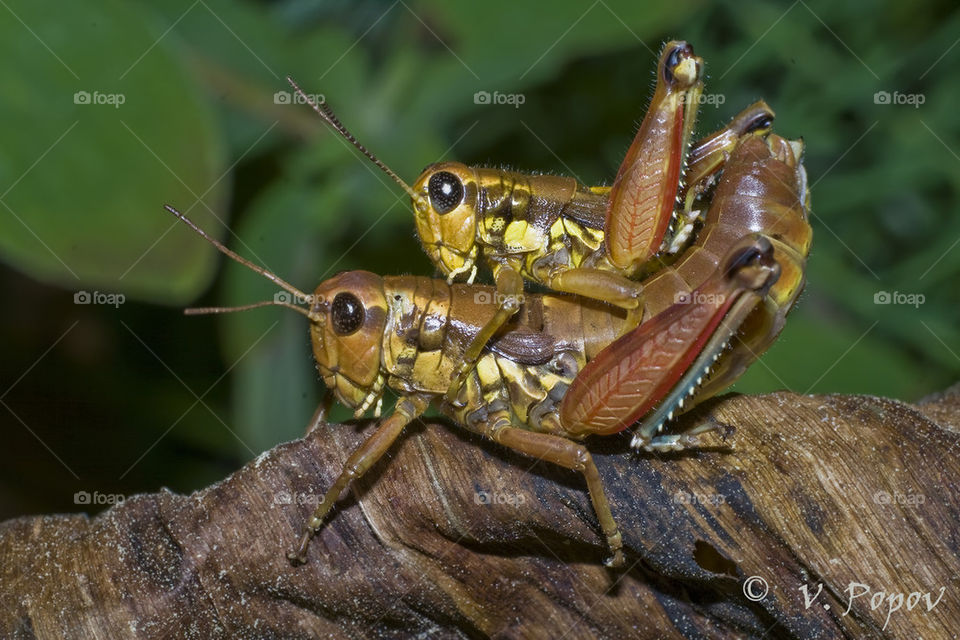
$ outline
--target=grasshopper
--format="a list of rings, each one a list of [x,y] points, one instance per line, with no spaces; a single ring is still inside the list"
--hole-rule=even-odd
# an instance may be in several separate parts
[[[455,404],[444,400],[448,382],[471,340],[496,311],[482,299],[493,294],[493,288],[414,276],[383,277],[364,271],[344,272],[320,284],[311,296],[245,260],[210,237],[172,207],[166,207],[225,254],[269,278],[298,299],[310,301],[307,309],[287,302],[268,301],[236,309],[282,304],[308,317],[313,351],[319,372],[339,401],[363,413],[380,400],[387,386],[401,395],[393,411],[351,455],[306,526],[298,547],[287,556],[293,563],[305,563],[308,544],[343,490],[385,454],[407,424],[421,416],[433,401],[454,422],[520,453],[578,471],[583,475],[610,554],[605,562],[610,566],[623,565],[622,541],[596,466],[587,448],[576,441],[588,435],[613,433],[607,430],[568,428],[560,404],[565,392],[587,360],[614,340],[628,320],[625,310],[597,305],[581,297],[554,294],[530,295],[510,329],[491,343],[461,388],[461,402]],[[688,342],[656,340],[657,356],[682,363],[690,346],[698,342],[701,332],[716,330],[717,323],[728,317],[732,331],[777,279],[779,271],[770,242],[762,236],[745,238],[730,254],[722,267],[697,290],[698,296],[710,301],[690,323],[684,319],[692,306],[672,306],[667,337],[679,328]],[[223,312],[229,309],[199,309],[194,312]]]
[[[632,311],[633,325],[639,323],[644,288],[632,278],[660,266],[655,258],[665,246],[680,245],[694,227],[690,207],[715,176],[740,137],[768,133],[774,114],[763,101],[748,107],[725,128],[698,142],[691,151],[686,190],[681,190],[682,169],[701,91],[702,61],[685,42],[669,42],[660,55],[654,97],[611,187],[585,187],[572,178],[548,175],[531,175],[497,169],[477,168],[450,161],[429,165],[411,187],[357,141],[326,104],[316,104],[289,78],[291,85],[316,112],[403,188],[412,198],[419,238],[427,254],[451,282],[462,276],[472,283],[481,256],[490,264],[497,287],[498,312],[475,338],[447,389],[451,400],[486,344],[518,309],[525,278],[558,291],[588,296]],[[676,225],[679,231],[671,244],[667,236],[679,191],[686,206]]]
[[[470,345],[496,313],[492,288],[413,276],[381,277],[365,271],[344,272],[320,284],[310,296],[273,274],[245,260],[202,231],[172,207],[167,208],[226,255],[269,279],[309,307],[273,300],[231,309],[202,309],[198,312],[220,312],[272,305],[286,306],[308,317],[314,356],[326,386],[359,416],[380,402],[387,386],[401,395],[392,414],[353,452],[307,524],[296,549],[287,556],[293,562],[305,562],[308,546],[342,491],[383,456],[408,423],[420,417],[432,402],[454,422],[523,454],[580,472],[583,476],[609,552],[605,564],[618,567],[624,563],[621,537],[590,452],[578,441],[588,436],[620,432],[651,407],[660,405],[640,426],[633,445],[650,450],[675,450],[694,442],[702,426],[680,435],[661,434],[664,407],[680,408],[713,366],[713,390],[731,383],[748,363],[740,344],[752,355],[772,342],[803,285],[803,269],[809,244],[805,174],[799,161],[802,146],[772,135],[769,139],[750,138],[739,143],[719,183],[702,232],[673,268],[648,288],[647,311],[653,315],[635,329],[627,310],[579,296],[554,294],[528,295],[505,331],[488,343],[451,402],[446,387]],[[748,332],[728,354],[724,349],[742,328]],[[613,352],[626,366],[610,360]],[[756,315],[771,322],[751,322]]]

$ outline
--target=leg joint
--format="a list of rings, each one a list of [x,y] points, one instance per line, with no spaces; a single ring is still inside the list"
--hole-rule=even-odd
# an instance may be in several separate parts
[[[592,456],[584,447],[578,446],[576,450],[575,464],[574,468],[578,471],[582,471],[592,464]]]

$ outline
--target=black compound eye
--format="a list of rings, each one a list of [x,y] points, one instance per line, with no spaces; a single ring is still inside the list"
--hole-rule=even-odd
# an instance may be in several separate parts
[[[364,322],[365,312],[362,303],[354,294],[342,292],[335,296],[331,306],[331,315],[334,331],[337,335],[344,336],[350,335],[359,329]]]
[[[428,189],[430,200],[437,213],[444,214],[453,210],[462,201],[464,194],[464,188],[462,182],[452,173],[441,171],[431,176],[428,185]]]

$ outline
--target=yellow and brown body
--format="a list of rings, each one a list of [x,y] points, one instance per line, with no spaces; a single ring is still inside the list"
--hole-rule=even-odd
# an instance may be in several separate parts
[[[687,42],[673,41],[664,45],[658,63],[656,88],[647,111],[611,187],[587,187],[570,178],[471,167],[454,161],[429,165],[410,189],[418,233],[426,253],[451,281],[466,273],[471,283],[481,256],[490,264],[499,285],[501,269],[555,289],[595,297],[629,308],[636,307],[635,297],[620,290],[631,289],[627,279],[635,275],[663,248],[681,186],[681,177],[702,88],[702,61]],[[593,269],[622,278],[622,282],[601,275],[598,288],[559,278],[561,273],[582,268]],[[722,156],[721,143],[712,135],[709,156]]]
[[[423,176],[454,176],[463,187],[464,195],[457,207],[440,215],[434,206],[424,206],[416,215],[419,238],[427,254],[445,273],[461,272],[481,254],[495,270],[507,265],[529,280],[548,285],[552,276],[562,271],[587,266],[614,271],[619,270],[604,259],[603,238],[604,217],[609,201],[604,189],[590,189],[569,176],[533,175],[500,169],[471,167],[455,162],[433,164],[425,170]],[[415,184],[414,189],[429,192],[429,178]]]
[[[460,363],[467,345],[496,311],[496,290],[489,286],[446,283],[440,279],[412,276],[381,277],[363,270],[343,273],[325,282],[314,292],[316,311],[326,310],[325,321],[311,324],[311,338],[320,373],[341,402],[353,408],[372,406],[387,386],[402,394],[424,394],[440,400],[447,390],[452,373]],[[504,334],[488,346],[465,383],[456,402],[439,404],[442,410],[459,423],[470,427],[492,406],[507,406],[519,424],[536,431],[557,431],[555,423],[543,424],[539,417],[556,408],[563,392],[586,362],[622,333],[626,311],[584,298],[554,294],[526,296],[520,312]],[[362,319],[353,325],[337,318],[335,305],[343,308],[348,298],[353,307],[362,309]]]

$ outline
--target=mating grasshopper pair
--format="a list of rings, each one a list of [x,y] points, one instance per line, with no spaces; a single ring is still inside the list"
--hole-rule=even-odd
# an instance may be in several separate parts
[[[686,189],[681,189],[684,164],[702,90],[702,61],[685,42],[667,42],[658,61],[656,88],[648,110],[611,187],[585,187],[572,178],[471,167],[453,161],[429,165],[411,187],[357,141],[326,104],[317,104],[290,79],[291,86],[317,113],[410,194],[422,247],[451,283],[462,276],[472,284],[481,257],[490,267],[497,287],[497,313],[472,340],[446,394],[452,402],[487,343],[519,309],[526,279],[556,291],[580,295],[632,310],[627,329],[641,322],[643,307],[643,285],[635,279],[660,267],[659,254],[671,244],[678,247],[689,236],[694,198],[710,184],[741,137],[769,133],[774,114],[763,101],[750,106],[723,129],[697,143],[692,150]],[[684,201],[683,210],[675,210],[677,201]],[[676,232],[668,238],[672,222]]]
[[[282,302],[263,302],[291,307],[308,318],[314,355],[327,388],[360,415],[381,402],[386,386],[401,394],[394,411],[351,456],[311,518],[290,560],[305,562],[307,547],[344,487],[367,471],[389,448],[405,427],[434,403],[455,422],[515,450],[583,473],[610,553],[607,565],[623,564],[622,541],[590,452],[577,440],[621,431],[655,408],[634,435],[634,446],[656,449],[680,448],[693,443],[696,434],[663,435],[661,425],[702,385],[695,401],[725,388],[774,340],[801,289],[811,233],[807,220],[808,195],[800,144],[767,133],[770,122],[765,105],[748,110],[729,127],[697,145],[692,153],[695,179],[680,192],[680,170],[692,121],[690,105],[699,91],[700,62],[685,43],[670,43],[661,56],[655,99],[611,189],[585,188],[573,181],[446,165],[430,167],[411,189],[353,139],[327,109],[315,108],[407,190],[413,198],[423,245],[451,279],[464,273],[472,281],[480,250],[494,266],[498,292],[522,292],[521,275],[578,295],[525,295],[517,306],[489,304],[502,298],[489,287],[412,276],[382,277],[366,272],[345,272],[320,284],[311,296],[233,253],[171,208],[167,208],[224,252],[308,303],[307,308]],[[676,240],[667,237],[676,201],[683,202],[678,227],[696,219],[690,205],[723,168],[701,227],[688,244],[652,269],[649,261]],[[514,238],[543,240],[539,248],[515,252]],[[679,77],[685,98],[673,99],[670,87]],[[473,223],[446,223],[458,210]],[[612,237],[623,238],[621,250],[608,251]],[[645,269],[652,273],[640,283],[629,278]],[[457,229],[474,235],[457,244]],[[624,294],[614,301],[600,296],[611,291]],[[631,210],[644,213],[629,221]]]

